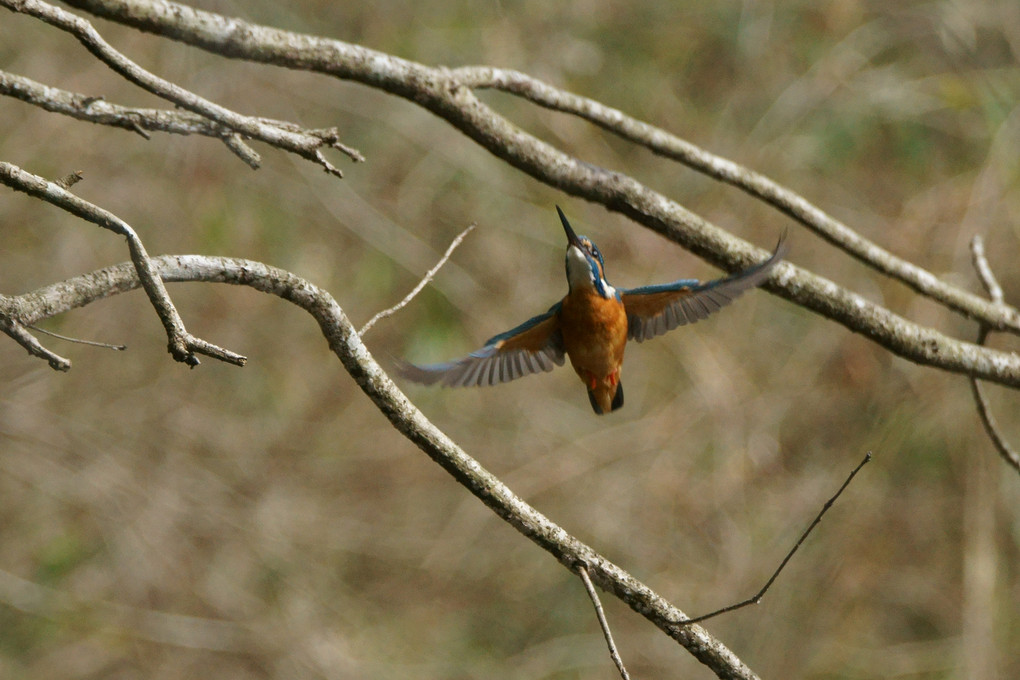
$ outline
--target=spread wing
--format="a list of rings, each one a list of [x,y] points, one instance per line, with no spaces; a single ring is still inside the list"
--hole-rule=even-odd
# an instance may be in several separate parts
[[[509,381],[535,373],[551,371],[555,366],[563,365],[565,356],[558,321],[558,313],[562,303],[558,303],[545,312],[506,332],[493,337],[486,342],[484,347],[462,358],[448,362],[424,365],[419,365],[401,362],[397,366],[398,373],[408,380],[427,385],[438,384],[452,387],[475,386],[487,386]]]
[[[775,265],[784,257],[788,250],[784,231],[773,254],[766,260],[734,275],[702,283],[695,279],[684,279],[667,283],[619,291],[628,317],[628,338],[639,342],[665,333],[679,326],[699,321],[731,302],[744,292],[761,284],[768,276]]]

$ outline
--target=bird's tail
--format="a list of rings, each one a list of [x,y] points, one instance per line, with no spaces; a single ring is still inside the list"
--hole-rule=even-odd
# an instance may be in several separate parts
[[[624,403],[624,394],[622,383],[618,382],[614,385],[599,385],[594,389],[589,389],[588,394],[590,402],[595,413],[601,415],[614,411],[622,407]]]

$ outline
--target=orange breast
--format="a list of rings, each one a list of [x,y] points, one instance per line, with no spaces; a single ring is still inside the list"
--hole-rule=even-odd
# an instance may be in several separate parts
[[[627,336],[627,319],[623,304],[617,299],[605,299],[594,291],[576,290],[564,299],[560,312],[560,326],[565,350],[575,370],[592,389],[592,379],[600,383],[612,383],[614,387],[619,378],[618,372],[623,360]]]

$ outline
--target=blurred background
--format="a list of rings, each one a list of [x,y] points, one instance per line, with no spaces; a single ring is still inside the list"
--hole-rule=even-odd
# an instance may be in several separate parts
[[[58,374],[4,337],[0,347],[0,676],[15,678],[615,678],[582,583],[496,517],[388,425],[337,363],[310,317],[278,299],[226,286],[183,284],[169,287],[191,332],[250,357],[243,370],[208,360],[192,371],[170,360],[162,328],[141,293],[126,294],[47,321],[44,327],[70,336],[129,345],[125,354],[40,338],[75,366]],[[763,678],[1020,678],[1020,479],[996,456],[978,421],[966,378],[908,364],[846,329],[757,291],[706,322],[627,349],[625,409],[596,419],[576,377],[567,368],[494,389],[457,391],[403,386],[429,417],[530,503],[693,616],[744,599],[758,590],[808,523],[867,450],[875,456],[758,606],[712,620],[707,627]],[[1013,0],[723,2],[291,2],[233,0],[199,6],[275,26],[333,37],[433,65],[485,64],[517,69],[620,109],[783,182],[869,238],[955,284],[980,292],[967,244],[980,233],[1009,302],[1020,303],[1020,5]],[[146,68],[237,111],[339,129],[369,160],[356,166],[337,155],[345,180],[263,145],[264,168],[254,173],[215,141],[103,129],[0,98],[0,158],[54,179],[82,169],[76,192],[133,224],[152,253],[200,253],[250,258],[288,269],[331,291],[357,326],[404,296],[468,223],[479,225],[421,297],[365,336],[375,355],[435,362],[460,355],[554,303],[564,292],[562,234],[553,207],[557,202],[606,255],[609,280],[623,288],[720,272],[617,215],[558,193],[498,161],[441,121],[401,99],[324,77],[235,62],[96,20],[109,42]],[[493,92],[481,98],[526,129],[586,161],[628,173],[765,249],[789,226],[792,260],[918,322],[970,341],[977,326],[878,276],[758,202],[578,121]],[[123,240],[6,188],[0,192],[0,291],[18,293],[127,259]],[[72,37],[7,11],[0,22],[0,63],[5,70],[124,105],[163,106],[92,59]],[[711,677],[687,652],[609,596],[603,601],[622,655],[634,678]],[[1017,393],[988,388],[1006,436],[1020,446]],[[1016,338],[993,337],[992,345],[1016,350]]]

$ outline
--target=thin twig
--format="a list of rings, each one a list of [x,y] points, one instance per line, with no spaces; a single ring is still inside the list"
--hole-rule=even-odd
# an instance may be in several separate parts
[[[999,430],[998,424],[991,412],[991,407],[979,381],[971,376],[970,381],[972,393],[975,400],[979,416],[985,430],[1001,458],[1014,469],[1020,472],[1020,455],[1012,447]],[[978,344],[982,345],[988,334],[987,328],[983,327],[979,330]]]
[[[748,599],[721,609],[680,622],[680,624],[685,625],[701,622],[719,615],[733,611],[754,604],[759,604],[766,593],[776,580],[782,571],[808,536],[820,522],[823,516],[840,496],[863,466],[872,459],[872,454],[869,450],[864,458],[852,471],[839,489],[823,506],[821,510],[810,525],[803,533],[772,575],[758,593]]]
[[[276,125],[261,119],[239,114],[189,91],[146,70],[112,47],[88,21],[62,9],[38,0],[0,0],[0,5],[17,12],[32,16],[75,36],[87,50],[117,73],[136,85],[183,108],[201,115],[231,130],[297,154],[322,166],[329,173],[342,178],[342,172],[325,159],[320,150],[325,147],[337,149],[355,161],[363,161],[364,157],[357,151],[339,142],[339,133],[335,128],[305,132],[296,126]]]
[[[976,235],[972,238],[971,245],[972,259],[979,278],[982,283],[992,302],[996,304],[1002,304],[1004,300],[1004,296],[1003,291],[994,274],[987,260],[984,248],[983,239],[980,235]]]
[[[623,680],[630,680],[629,675],[627,671],[613,639],[612,634],[603,610],[599,597],[584,565],[580,565],[577,570],[584,584],[586,590],[594,606],[598,620],[603,632],[612,659],[620,673]]]
[[[168,335],[168,349],[174,359],[193,367],[200,363],[196,354],[201,354],[242,367],[247,361],[245,357],[215,345],[192,335],[188,332],[162,281],[156,272],[141,240],[132,227],[112,213],[84,200],[55,183],[28,172],[10,163],[0,162],[0,183],[52,204],[78,217],[125,237],[128,243],[130,255],[142,285],[163,325]],[[54,357],[46,356],[53,368],[66,370],[71,366],[67,360],[56,357],[64,362],[54,366]],[[15,326],[4,330],[10,334],[18,330]],[[18,340],[24,345],[25,338]]]
[[[83,171],[77,170],[65,176],[56,182],[57,185],[65,189],[68,189],[75,184],[84,179]]]
[[[984,428],[1001,458],[1009,465],[1020,473],[1020,456],[1001,433],[981,384],[976,377],[970,375],[969,379],[973,396]],[[1004,297],[1003,291],[988,262],[985,254],[983,240],[980,235],[975,235],[971,242],[972,259],[976,272],[991,300],[996,303],[1002,303]],[[981,323],[976,342],[977,346],[983,346],[991,330],[987,324]]]
[[[432,280],[439,270],[447,261],[454,251],[471,231],[477,227],[476,223],[472,223],[455,238],[448,247],[444,254],[434,267],[430,269],[409,294],[402,299],[399,303],[374,315],[358,332],[360,338],[373,326],[381,319],[389,317],[407,305]]]
[[[43,328],[33,325],[27,327],[36,331],[58,339],[74,343],[120,351],[125,351],[128,347],[122,344],[118,345],[94,341],[87,340],[65,336]]]

